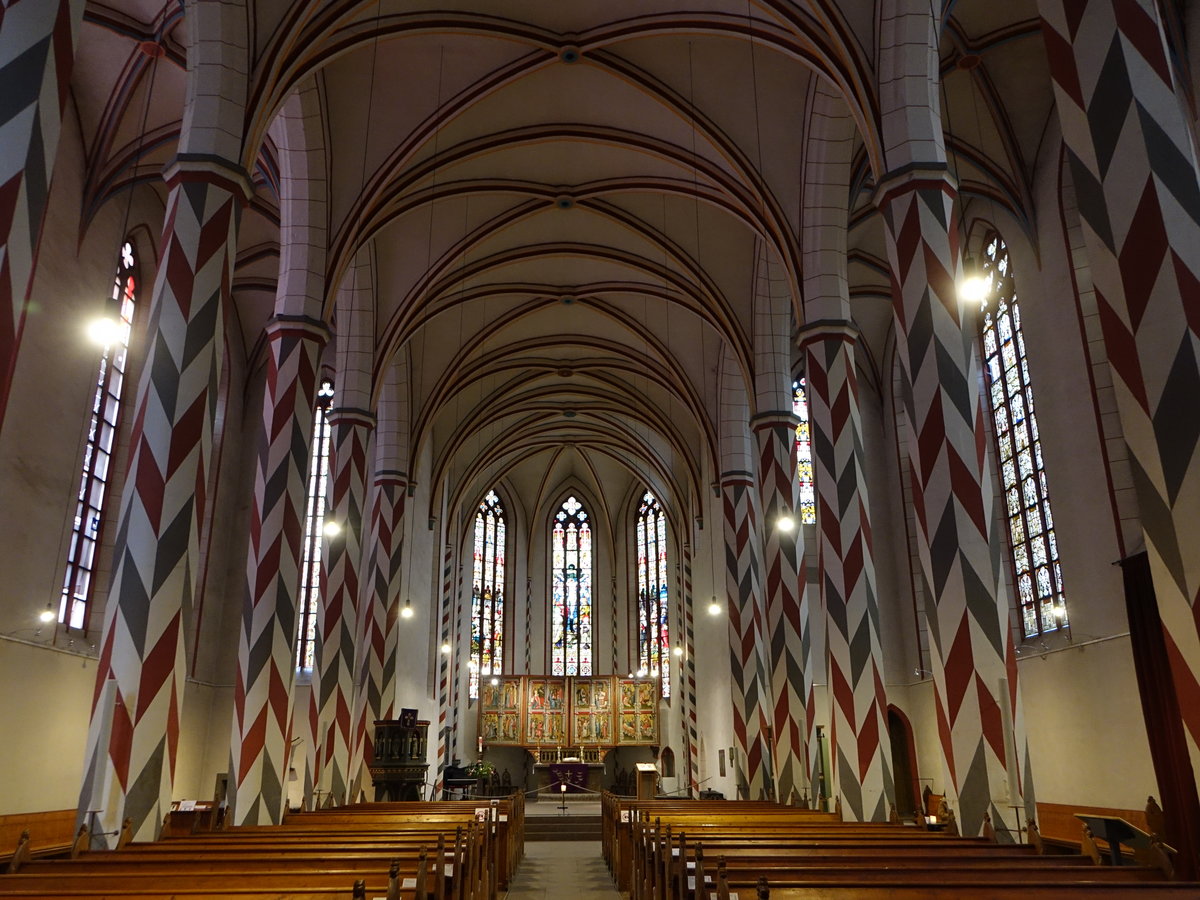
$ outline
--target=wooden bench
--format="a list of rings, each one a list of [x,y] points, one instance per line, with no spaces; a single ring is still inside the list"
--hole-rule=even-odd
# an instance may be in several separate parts
[[[500,895],[500,873],[520,856],[509,853],[515,834],[524,834],[520,799],[508,806],[517,810],[503,824],[489,813],[484,822],[476,821],[472,804],[440,804],[409,816],[395,808],[354,807],[302,816],[276,827],[249,826],[216,832],[168,838],[152,843],[130,842],[117,851],[85,853],[80,859],[51,862],[27,862],[19,873],[0,878],[0,897],[177,897],[181,900],[205,900],[209,897],[230,896],[256,900],[305,900],[309,897],[347,897],[355,883],[361,896],[430,900],[493,900]]]
[[[606,802],[614,875],[633,900],[697,900],[707,898],[750,900],[760,894],[781,900],[814,900],[818,898],[942,898],[970,896],[973,900],[1017,896],[1083,898],[1157,895],[1200,896],[1200,885],[1168,882],[1163,870],[1154,866],[1095,867],[1084,857],[1046,857],[1031,845],[996,844],[993,838],[965,838],[898,824],[846,823],[800,814],[783,806],[768,810],[736,804],[696,805],[684,802],[614,801]]]

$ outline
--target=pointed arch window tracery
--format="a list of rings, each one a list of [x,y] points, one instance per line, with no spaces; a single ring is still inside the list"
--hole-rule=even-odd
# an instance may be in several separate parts
[[[323,532],[326,513],[331,433],[329,414],[334,394],[333,380],[324,377],[317,392],[315,406],[306,501],[304,541],[302,551],[301,580],[298,609],[297,669],[309,673],[314,669],[318,614],[320,605],[320,576]]]
[[[811,439],[809,409],[806,392],[806,379],[801,377],[793,381],[793,412],[799,420],[796,430],[795,448],[799,489],[800,520],[804,524],[816,524],[816,497]]]
[[[661,696],[667,699],[670,695],[669,603],[666,516],[659,502],[652,492],[646,490],[639,505],[636,527],[638,603],[638,649],[639,671],[661,679]]]
[[[1039,432],[1021,324],[1021,314],[1008,248],[997,232],[989,232],[984,241],[983,271],[990,284],[982,305],[983,368],[1009,536],[1012,571],[1020,608],[1023,637],[1030,639],[1068,626],[1062,574]]]
[[[561,504],[553,519],[551,530],[551,635],[552,675],[592,675],[592,609],[593,551],[591,527],[587,511],[573,494]]]
[[[494,490],[488,492],[477,508],[474,527],[470,665],[469,678],[469,698],[478,699],[480,677],[499,673],[503,671],[506,518],[503,503]]]
[[[99,365],[82,465],[57,621],[71,629],[85,629],[88,625],[88,610],[94,588],[93,575],[108,495],[113,450],[120,423],[121,401],[136,300],[135,256],[132,241],[126,240],[120,248],[111,297],[119,309],[116,329],[104,346]]]

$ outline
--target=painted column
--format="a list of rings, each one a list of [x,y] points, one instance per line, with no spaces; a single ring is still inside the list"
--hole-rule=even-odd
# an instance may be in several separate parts
[[[807,782],[805,731],[805,698],[811,689],[802,660],[802,611],[804,582],[795,447],[797,419],[789,410],[756,415],[751,425],[758,442],[758,475],[763,517],[764,596],[767,631],[771,716],[778,800],[788,802],[794,790],[798,795]],[[794,523],[790,529],[780,528],[778,523],[785,514]]]
[[[774,790],[773,767],[768,732],[771,720],[767,661],[764,656],[766,626],[762,600],[761,571],[761,550],[758,533],[758,503],[752,474],[745,471],[728,471],[722,474],[721,487],[723,506],[729,627],[734,720],[734,730],[742,756],[740,767],[749,799],[772,798]]]
[[[440,800],[444,783],[444,771],[453,761],[451,755],[452,707],[454,695],[452,680],[460,677],[454,660],[462,657],[454,652],[455,648],[454,631],[458,621],[453,618],[453,605],[451,601],[452,578],[452,545],[446,544],[444,550],[442,573],[442,594],[440,636],[443,644],[450,643],[451,654],[440,652],[439,667],[439,690],[437,774],[435,778],[435,797]]]
[[[208,162],[201,171],[180,160],[168,171],[169,194],[158,270],[153,290],[146,359],[138,389],[126,486],[122,498],[114,558],[115,569],[106,604],[78,815],[97,831],[117,833],[126,817],[132,820],[136,840],[154,840],[170,806],[186,667],[182,625],[190,610],[198,569],[200,524],[203,520],[224,337],[222,305],[229,293],[241,207],[250,191],[245,172]]]
[[[682,546],[683,563],[682,568],[681,615],[684,638],[683,674],[684,706],[684,729],[687,740],[687,757],[689,796],[693,798],[698,796],[700,778],[699,773],[699,739],[698,735],[694,624],[694,601],[691,545],[685,542]]]
[[[884,219],[895,286],[894,304],[905,406],[913,432],[913,480],[921,564],[933,598],[928,614],[938,730],[948,781],[946,788],[964,834],[979,834],[987,812],[998,830],[1017,828],[1009,804],[1025,803],[1027,815],[1033,812],[1033,797],[1008,605],[1001,583],[999,548],[992,538],[993,504],[973,330],[964,320],[955,292],[960,266],[955,190],[942,166],[927,169],[913,168],[881,182],[876,199]]]
[[[1087,4],[1042,0],[1039,4],[1059,117],[1079,205],[1082,229],[1135,487],[1167,651],[1193,770],[1200,777],[1200,517],[1200,406],[1200,184],[1195,146],[1168,52],[1157,4],[1149,0],[1124,0]]]
[[[259,441],[247,568],[246,593],[241,626],[235,691],[227,813],[235,825],[279,824],[285,811],[296,666],[297,606],[304,535],[306,480],[313,426],[318,357],[330,334],[322,322],[299,316],[276,316],[267,327],[268,365],[263,406],[264,429]]]
[[[336,521],[341,529],[335,536],[325,536],[321,570],[322,604],[311,696],[317,711],[319,753],[314,770],[314,784],[330,794],[333,806],[348,803],[351,785],[351,723],[359,607],[359,568],[362,557],[362,537],[368,445],[374,425],[374,417],[364,410],[339,406],[328,413],[331,431],[330,462],[330,499],[326,521]]]
[[[36,252],[45,212],[64,110],[68,96],[75,44],[85,8],[84,0],[12,0],[0,6],[0,84],[4,84],[4,101],[0,124],[0,422],[3,421]]]
[[[858,821],[887,821],[895,798],[886,716],[887,707],[870,515],[854,349],[858,331],[850,322],[814,322],[802,329],[800,341],[806,353],[806,375],[818,498],[819,568],[823,604],[828,622],[826,633],[830,703],[832,786],[843,801],[843,815]]]
[[[373,485],[366,565],[367,579],[364,589],[352,733],[351,771],[353,782],[368,790],[368,776],[362,769],[373,761],[373,745],[368,733],[376,721],[395,718],[395,684],[397,660],[403,517],[407,492],[407,477],[404,472],[385,469],[376,471]]]

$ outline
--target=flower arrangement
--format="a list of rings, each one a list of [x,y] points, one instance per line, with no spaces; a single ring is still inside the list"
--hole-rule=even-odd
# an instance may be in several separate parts
[[[467,767],[466,770],[469,776],[478,779],[484,779],[489,778],[496,773],[497,770],[494,764],[486,761],[480,760]]]

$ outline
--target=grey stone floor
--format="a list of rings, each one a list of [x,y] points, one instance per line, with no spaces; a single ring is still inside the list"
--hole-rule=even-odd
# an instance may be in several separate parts
[[[600,841],[546,841],[526,843],[524,857],[506,895],[507,900],[573,900],[578,897],[587,900],[617,900],[621,896],[612,881],[602,856]]]

